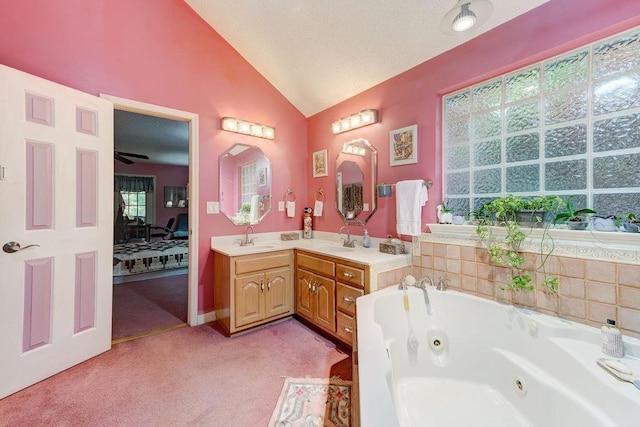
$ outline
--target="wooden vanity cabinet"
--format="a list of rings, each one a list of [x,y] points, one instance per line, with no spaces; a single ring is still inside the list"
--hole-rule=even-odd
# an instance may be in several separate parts
[[[231,257],[214,251],[214,305],[218,322],[228,334],[231,334],[282,318],[293,314],[293,289],[291,264],[293,264],[292,251],[279,251],[267,253]]]
[[[353,338],[355,330],[355,299],[368,292],[368,283],[369,267],[355,262],[297,250],[296,255],[296,314],[327,332],[349,346],[353,346]]]

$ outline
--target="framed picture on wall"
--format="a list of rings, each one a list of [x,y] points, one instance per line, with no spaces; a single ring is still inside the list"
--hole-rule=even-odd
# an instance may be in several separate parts
[[[410,126],[394,130],[390,132],[390,166],[397,166],[417,163],[418,159],[417,155],[418,143],[418,126],[415,125]]]
[[[265,168],[263,168],[258,171],[258,181],[259,187],[265,187],[267,184],[267,169]]]
[[[313,171],[313,178],[320,177],[324,177],[328,176],[327,158],[328,156],[327,149],[317,151],[313,153],[312,163]]]

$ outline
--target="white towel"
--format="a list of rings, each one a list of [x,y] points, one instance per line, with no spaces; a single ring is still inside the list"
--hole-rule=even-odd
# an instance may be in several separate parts
[[[322,216],[323,210],[323,202],[319,200],[316,200],[315,203],[314,210],[314,214],[312,214],[316,217],[318,217]]]
[[[291,217],[291,218],[295,217],[295,201],[287,201],[286,203],[286,207],[287,217]]]
[[[422,180],[409,180],[407,181],[399,181],[396,185],[396,215],[397,223],[396,227],[398,235],[420,236],[421,230],[422,208],[428,199],[427,189]]]
[[[253,195],[251,199],[249,220],[250,224],[257,224],[259,220],[260,216],[259,212],[260,208],[260,202],[261,196],[257,195]]]

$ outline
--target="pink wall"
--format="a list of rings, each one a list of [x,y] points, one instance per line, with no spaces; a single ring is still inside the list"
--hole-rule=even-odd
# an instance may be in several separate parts
[[[305,117],[214,31],[183,0],[67,0],[60,2],[48,0],[2,1],[0,17],[0,63],[96,95],[103,93],[199,114],[199,181],[200,197],[199,216],[199,311],[206,312],[213,308],[213,263],[210,254],[210,236],[236,234],[245,228],[236,226],[220,215],[206,215],[206,201],[218,200],[218,156],[236,142],[259,145],[272,162],[274,199],[282,198],[287,188],[293,187],[302,200],[306,200],[307,162],[298,161],[307,157],[307,125]],[[233,116],[276,126],[276,139],[272,141],[220,131],[219,119],[223,116]],[[257,228],[256,232],[297,229],[301,227],[299,218],[290,219],[272,212]]]
[[[379,151],[378,182],[396,182],[403,179],[432,178],[434,183],[422,222],[435,221],[435,206],[441,198],[440,96],[445,93],[571,49],[600,37],[640,24],[640,2],[625,0],[554,0],[531,12],[316,115],[307,120],[213,30],[181,0],[65,0],[64,5],[48,0],[3,1],[0,16],[0,61],[4,64],[95,95],[103,93],[197,113],[200,121],[199,197],[199,310],[205,312],[213,308],[213,268],[209,248],[209,236],[235,234],[242,231],[220,215],[205,215],[206,200],[218,200],[218,156],[236,142],[259,145],[272,162],[274,203],[282,199],[286,190],[290,188],[311,207],[315,189],[323,188],[327,197],[324,216],[313,219],[317,230],[336,231],[341,224],[335,206],[334,161],[345,141],[361,137],[368,139]],[[389,168],[388,131],[413,124],[419,125],[419,164]],[[276,141],[269,141],[220,131],[219,120],[225,114],[276,126]],[[382,122],[335,137],[331,132],[330,122],[364,108],[378,108]],[[379,208],[367,227],[375,237],[395,232],[395,198],[379,199]],[[274,211],[256,228],[257,232],[298,229],[302,221]],[[329,149],[329,177],[312,178],[309,153],[325,148]]]
[[[640,24],[640,1],[614,0],[552,0],[546,4],[483,35],[347,100],[309,118],[309,152],[327,148],[330,168],[328,178],[312,178],[312,170],[307,171],[311,187],[333,188],[334,162],[345,141],[363,137],[378,150],[378,182],[394,183],[405,179],[433,179],[434,185],[429,191],[429,200],[423,211],[423,224],[436,221],[435,207],[442,199],[442,154],[440,132],[441,96],[446,93],[564,52],[597,39]],[[389,167],[389,131],[417,123],[419,137],[418,164]],[[333,120],[367,108],[378,108],[381,122],[353,131],[337,135],[332,134],[330,125]],[[383,237],[389,233],[395,235],[395,197],[378,199],[378,209],[366,227],[372,236]],[[319,230],[336,231],[341,224],[339,217],[334,211],[335,193],[327,190],[324,217],[314,219],[314,227]],[[353,234],[360,234],[362,230],[353,226]],[[308,194],[310,201],[314,194]]]
[[[164,186],[186,186],[188,181],[188,167],[177,166],[145,163],[135,163],[130,166],[118,161],[114,161],[114,173],[119,174],[144,175],[156,176],[155,187],[156,200],[155,207],[156,212],[154,225],[165,226],[170,217],[176,217],[180,213],[187,213],[188,208],[166,208],[164,204]]]

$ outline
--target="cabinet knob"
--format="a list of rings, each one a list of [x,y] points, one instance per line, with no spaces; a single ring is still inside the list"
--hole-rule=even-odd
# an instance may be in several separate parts
[[[270,282],[270,278],[267,282],[267,290],[270,291],[270,286],[271,288]]]
[[[353,329],[351,327],[345,326],[344,329],[345,332],[349,333],[353,333]]]
[[[352,303],[355,302],[355,299],[351,297],[347,296],[345,296],[344,295],[343,300],[348,303]]]
[[[312,292],[316,292],[316,285],[315,282],[312,286]]]
[[[344,273],[343,271],[343,276],[349,278],[354,278],[355,276],[354,274],[350,273],[345,271]]]
[[[261,280],[260,289],[261,287],[261,292],[264,292],[264,284],[263,280]]]

